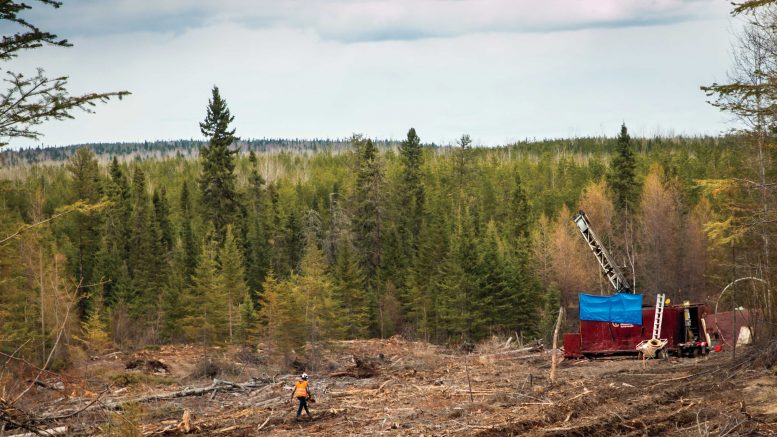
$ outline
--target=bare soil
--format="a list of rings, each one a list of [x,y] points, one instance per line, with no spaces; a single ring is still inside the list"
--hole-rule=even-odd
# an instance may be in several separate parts
[[[571,436],[608,435],[777,435],[777,368],[751,365],[754,359],[740,359],[735,366],[729,352],[712,354],[708,357],[641,361],[634,359],[562,360],[554,384],[549,381],[550,353],[522,351],[497,339],[477,346],[471,354],[421,342],[411,342],[398,338],[336,342],[321,352],[317,368],[308,369],[315,402],[309,404],[314,417],[295,418],[297,404],[290,399],[295,376],[291,367],[278,367],[267,354],[235,347],[165,346],[132,354],[115,353],[94,359],[65,376],[65,390],[36,386],[20,407],[36,417],[76,415],[44,422],[46,427],[68,426],[69,435],[290,435],[472,435]],[[148,401],[143,398],[211,386],[216,387],[203,394]],[[213,380],[242,383],[246,386],[215,385]],[[188,409],[190,420],[182,419]],[[20,431],[6,431],[8,436]]]

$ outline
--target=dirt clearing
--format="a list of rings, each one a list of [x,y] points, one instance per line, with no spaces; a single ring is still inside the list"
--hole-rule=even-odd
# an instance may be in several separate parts
[[[291,368],[277,369],[264,354],[236,348],[209,348],[190,346],[169,346],[128,355],[116,353],[90,361],[88,367],[70,375],[63,391],[40,387],[21,410],[47,419],[47,428],[67,426],[69,435],[285,435],[554,435],[737,435],[744,434],[777,435],[777,371],[745,360],[734,366],[728,352],[713,354],[709,358],[657,360],[643,362],[633,359],[561,361],[555,385],[547,380],[551,355],[494,341],[480,345],[470,354],[424,343],[396,339],[335,342],[322,353],[318,369],[308,369],[315,402],[309,404],[314,418],[295,419],[297,404],[289,399],[296,376]],[[21,430],[5,431],[10,436]],[[35,404],[48,407],[34,409]]]

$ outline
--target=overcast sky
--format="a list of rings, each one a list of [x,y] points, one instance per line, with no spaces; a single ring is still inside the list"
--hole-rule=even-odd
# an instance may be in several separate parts
[[[378,138],[401,138],[412,125],[424,141],[446,144],[468,132],[477,144],[496,145],[527,138],[615,135],[624,121],[634,135],[717,134],[729,127],[727,117],[708,105],[698,86],[724,80],[730,63],[730,46],[736,24],[729,17],[730,3],[725,0],[95,0],[66,0],[60,9],[38,6],[25,16],[35,24],[69,39],[75,47],[31,51],[12,61],[9,69],[29,73],[40,65],[51,75],[71,75],[71,93],[128,89],[132,96],[97,107],[97,114],[78,114],[75,120],[46,123],[42,142],[12,141],[15,146],[191,138],[200,138],[198,124],[204,117],[211,86],[218,85],[232,112],[239,137],[345,138],[355,132]]]

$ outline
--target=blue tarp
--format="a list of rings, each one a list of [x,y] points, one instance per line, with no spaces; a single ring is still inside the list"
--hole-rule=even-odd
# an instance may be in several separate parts
[[[580,293],[580,320],[609,322],[638,325],[642,325],[642,294],[620,293],[610,296],[599,296],[584,294]]]

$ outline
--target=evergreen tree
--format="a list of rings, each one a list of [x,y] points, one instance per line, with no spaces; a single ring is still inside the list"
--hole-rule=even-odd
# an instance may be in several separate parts
[[[259,291],[266,275],[271,267],[272,261],[270,244],[268,236],[269,224],[269,212],[270,206],[265,187],[265,181],[259,173],[257,167],[257,161],[255,153],[251,151],[249,157],[251,165],[251,173],[249,177],[249,191],[248,195],[249,207],[247,214],[248,226],[246,250],[246,271],[247,281],[254,304],[257,302],[257,297],[254,293]]]
[[[344,237],[340,242],[333,274],[335,279],[334,296],[340,307],[339,316],[342,323],[344,335],[349,339],[361,338],[367,335],[370,322],[370,308],[364,285],[365,281],[359,263],[354,254],[351,242]]]
[[[305,314],[301,309],[305,308],[304,298],[300,293],[299,287],[291,287],[289,283],[278,281],[271,272],[265,279],[260,297],[260,306],[259,317],[264,329],[264,334],[276,352],[288,358],[293,351],[301,351],[307,337],[306,333]]]
[[[437,337],[439,325],[438,308],[440,291],[437,286],[440,280],[441,270],[441,254],[448,253],[448,232],[444,221],[443,214],[429,214],[429,220],[424,220],[419,237],[419,246],[417,255],[411,267],[407,285],[408,292],[406,313],[408,318],[423,337],[428,340],[441,340]]]
[[[365,284],[369,292],[372,310],[371,320],[375,320],[378,310],[377,305],[380,280],[379,276],[383,258],[384,180],[383,167],[377,149],[371,140],[365,140],[357,136],[352,141],[356,148],[357,160],[357,176],[353,202],[354,213],[352,222],[354,241],[365,277]]]
[[[515,174],[515,185],[511,194],[510,200],[510,204],[509,226],[508,230],[511,240],[519,245],[526,244],[530,234],[530,209],[528,199],[520,175],[517,171]]]
[[[163,186],[158,190],[154,190],[152,201],[154,209],[155,222],[157,223],[159,229],[160,245],[165,253],[171,253],[173,246],[173,230],[169,215],[169,205],[167,199],[165,186]]]
[[[458,148],[455,153],[454,158],[454,175],[456,182],[457,194],[462,195],[468,180],[470,156],[472,152],[471,146],[472,140],[468,134],[463,134],[457,142]]]
[[[227,297],[226,288],[217,262],[218,246],[211,228],[201,248],[197,266],[193,279],[193,286],[187,290],[183,299],[186,314],[183,318],[181,323],[184,334],[188,340],[201,342],[207,344],[224,339],[228,333]]]
[[[192,227],[192,223],[194,216],[192,209],[191,196],[188,186],[188,182],[184,181],[182,187],[180,198],[181,224],[180,236],[181,240],[183,256],[182,262],[184,283],[189,284],[196,268],[198,256],[197,245],[194,238]]]
[[[106,192],[110,205],[105,209],[100,252],[97,257],[101,280],[105,282],[103,289],[104,303],[110,308],[120,295],[126,295],[130,286],[127,262],[129,251],[129,225],[132,208],[131,203],[129,183],[115,156],[109,169],[110,177],[106,184]]]
[[[234,172],[235,165],[234,160],[235,151],[230,150],[230,146],[237,140],[234,129],[229,128],[234,119],[229,110],[226,101],[220,96],[218,88],[214,86],[207,110],[206,118],[200,125],[201,133],[210,140],[208,145],[200,150],[202,166],[202,172],[199,182],[204,215],[207,220],[213,223],[219,240],[223,241],[227,224],[233,223],[235,215],[238,209],[238,196],[236,190],[236,178]]]
[[[329,340],[339,338],[340,329],[336,312],[338,306],[334,297],[334,285],[325,270],[326,267],[323,254],[317,246],[313,236],[308,236],[304,256],[301,262],[301,274],[292,276],[291,284],[303,300],[304,306],[300,309],[304,311],[306,327],[306,336],[312,347],[311,359],[318,359],[317,349],[320,344]]]
[[[183,240],[177,239],[171,257],[171,269],[166,286],[162,293],[160,305],[161,305],[162,318],[161,335],[162,340],[167,342],[184,341],[184,334],[181,328],[181,321],[187,312],[183,304],[183,297],[186,296],[189,289],[192,285],[192,275],[187,275],[186,266],[186,255]],[[196,263],[192,273],[196,268]]]
[[[631,289],[636,287],[636,245],[634,229],[634,219],[633,215],[639,202],[641,188],[636,178],[636,160],[627,127],[623,123],[618,140],[616,153],[612,160],[607,182],[613,193],[613,203],[619,220],[615,220],[616,235],[615,236],[616,252],[625,256],[622,263],[630,267],[632,280]]]
[[[400,203],[404,208],[401,215],[403,232],[406,237],[404,243],[409,245],[413,252],[417,249],[418,239],[423,218],[425,198],[425,190],[421,179],[422,175],[421,170],[423,163],[423,150],[420,143],[420,139],[417,135],[415,129],[411,128],[407,134],[407,138],[401,143],[400,148],[401,161],[403,165],[402,181],[400,191],[402,195]]]
[[[466,339],[473,339],[478,302],[474,301],[477,277],[474,274],[478,264],[472,262],[471,256],[477,253],[477,247],[472,225],[471,213],[468,208],[456,214],[455,221],[448,252],[445,259],[441,262],[438,286],[440,295],[437,299],[437,306],[436,311],[438,315],[442,337],[446,339],[452,336],[460,336]]]
[[[100,220],[100,214],[95,211],[82,212],[78,211],[74,213],[74,231],[72,238],[77,254],[71,261],[74,273],[77,278],[79,285],[77,294],[78,298],[78,315],[81,320],[85,320],[88,315],[90,298],[89,293],[90,287],[98,282],[96,275],[97,260],[96,256],[100,248],[99,234]],[[97,160],[93,152],[87,148],[80,147],[66,165],[72,176],[72,190],[74,200],[93,204],[99,201],[101,196],[100,184]]]
[[[254,341],[257,333],[258,323],[258,315],[254,305],[254,300],[250,292],[246,290],[238,309],[240,317],[237,333],[237,338],[245,344],[249,344]]]
[[[505,275],[505,267],[499,251],[500,242],[495,223],[492,221],[488,223],[486,232],[477,251],[479,255],[477,262],[477,277],[478,285],[473,301],[474,324],[472,334],[477,338],[483,338],[492,330],[496,330],[508,328],[509,319],[516,307],[512,292],[509,288]]]
[[[611,189],[613,193],[615,207],[625,215],[635,211],[635,208],[638,203],[641,190],[636,177],[636,159],[628,132],[625,124],[623,124],[618,139],[616,153],[612,160],[608,177],[608,185]]]
[[[128,261],[132,287],[132,295],[125,300],[131,305],[132,315],[135,319],[146,320],[154,320],[158,308],[157,304],[158,292],[163,281],[162,272],[163,256],[159,242],[158,228],[155,223],[146,186],[145,174],[140,168],[136,168],[133,175],[132,194],[132,213],[130,221],[130,247]]]
[[[287,220],[284,231],[284,250],[287,260],[284,271],[290,273],[299,273],[301,260],[304,254],[305,244],[305,232],[298,213],[296,209],[292,209]]]
[[[230,342],[233,340],[234,330],[239,321],[238,307],[245,295],[249,293],[249,289],[246,283],[243,262],[242,251],[232,231],[232,226],[228,224],[224,244],[219,254],[221,282],[224,288],[227,311],[227,318],[229,338]]]

